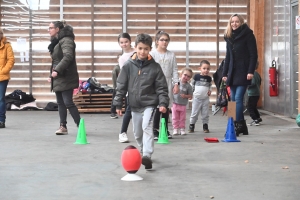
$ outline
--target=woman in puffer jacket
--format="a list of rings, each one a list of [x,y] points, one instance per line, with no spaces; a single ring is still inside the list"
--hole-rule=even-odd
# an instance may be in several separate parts
[[[55,132],[57,136],[58,135],[64,135],[68,134],[67,125],[67,109],[68,109],[73,119],[78,127],[80,120],[80,115],[76,106],[73,101],[73,89],[78,88],[79,82],[79,77],[77,69],[76,59],[75,52],[76,45],[74,41],[75,37],[73,32],[73,28],[65,23],[65,21],[56,21],[49,24],[48,31],[51,37],[51,43],[48,47],[52,60],[52,64],[50,70],[50,76],[48,80],[51,84],[51,89],[55,92],[57,101],[60,120],[60,125],[59,129]]]
[[[14,65],[15,61],[14,57],[14,53],[10,44],[4,36],[4,33],[2,29],[0,29],[0,128],[5,128],[6,112],[5,95],[7,87],[10,77],[10,72]]]

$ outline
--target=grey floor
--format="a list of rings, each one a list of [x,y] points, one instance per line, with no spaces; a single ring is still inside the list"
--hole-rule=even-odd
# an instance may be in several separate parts
[[[178,136],[171,140],[168,145],[155,144],[155,152],[153,156],[153,171],[146,171],[142,165],[137,174],[145,179],[143,181],[135,182],[125,182],[120,180],[126,173],[121,164],[120,159],[123,149],[130,144],[136,146],[132,132],[132,124],[128,132],[130,143],[118,143],[118,134],[120,130],[122,119],[110,119],[109,114],[81,114],[85,121],[88,145],[75,145],[77,130],[69,115],[69,135],[57,137],[54,133],[58,126],[58,113],[49,111],[8,111],[6,129],[0,129],[1,146],[0,155],[0,200],[46,200],[50,199],[65,200],[73,199],[144,200],[169,199],[192,200],[196,199],[241,200],[300,200],[300,144],[300,132],[294,120],[271,113],[263,112],[263,124],[259,126],[249,126],[250,135],[239,137],[241,143],[208,143],[204,141],[204,137],[216,137],[223,140],[228,120],[226,116],[222,116],[220,111],[216,116],[210,116],[209,128],[212,133],[203,133],[200,121],[196,126],[196,132],[185,136]],[[245,117],[250,121],[249,116]]]

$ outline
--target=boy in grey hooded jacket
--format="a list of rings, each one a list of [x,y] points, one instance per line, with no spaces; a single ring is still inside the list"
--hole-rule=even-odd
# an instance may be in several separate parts
[[[141,149],[143,155],[142,160],[142,164],[145,165],[145,169],[152,169],[152,162],[151,157],[154,150],[154,141],[152,121],[155,109],[159,104],[159,110],[164,113],[167,110],[169,101],[168,92],[168,88],[166,80],[160,65],[156,63],[149,53],[151,51],[152,39],[148,34],[139,34],[136,38],[135,43],[136,53],[127,61],[125,63],[117,80],[117,84],[116,95],[113,103],[117,108],[117,112],[121,117],[122,113],[122,107],[123,99],[128,91],[129,106],[131,106],[133,123],[134,135],[138,145]]]

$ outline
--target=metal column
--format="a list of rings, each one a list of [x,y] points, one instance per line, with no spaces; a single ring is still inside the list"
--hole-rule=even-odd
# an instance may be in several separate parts
[[[189,67],[189,0],[186,0],[186,67]]]
[[[122,19],[122,23],[123,27],[122,28],[123,32],[127,32],[127,0],[123,0],[122,7],[122,17],[123,15]]]

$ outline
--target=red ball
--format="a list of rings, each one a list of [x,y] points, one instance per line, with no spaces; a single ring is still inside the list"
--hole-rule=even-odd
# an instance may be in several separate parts
[[[121,162],[123,167],[129,174],[133,174],[137,172],[139,169],[141,165],[142,160],[141,157],[140,153],[136,147],[129,145],[123,150],[121,158]]]

